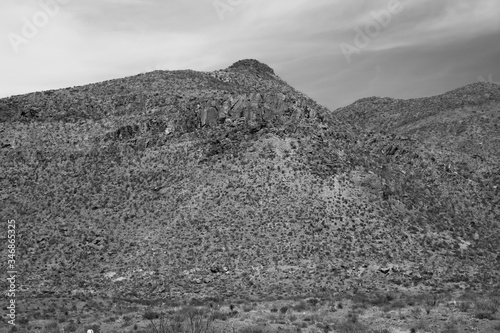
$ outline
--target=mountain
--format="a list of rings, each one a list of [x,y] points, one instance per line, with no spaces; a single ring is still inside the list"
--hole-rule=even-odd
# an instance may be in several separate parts
[[[475,83],[437,96],[405,100],[372,97],[360,100],[346,107],[334,111],[336,115],[357,127],[359,133],[367,135],[368,145],[384,151],[386,155],[391,156],[389,164],[394,169],[385,181],[393,187],[406,186],[409,193],[400,193],[415,203],[419,210],[430,205],[422,203],[423,198],[428,197],[438,201],[435,213],[439,215],[446,215],[443,211],[450,210],[451,225],[455,228],[459,225],[490,223],[485,232],[490,228],[495,230],[500,220],[497,208],[499,204],[500,162],[500,90],[498,85],[490,83]],[[485,241],[497,241],[498,234],[492,233]],[[423,193],[437,186],[441,189],[437,191],[433,190],[427,195]],[[401,163],[408,163],[412,168],[405,168]],[[398,179],[397,173],[403,174],[403,179]],[[430,214],[430,218],[437,218],[436,214]],[[382,162],[377,165],[386,167]]]
[[[347,107],[336,110],[338,114],[368,131],[374,131],[394,134],[401,136],[412,136],[428,145],[442,147],[446,146],[451,153],[474,156],[480,160],[487,160],[488,165],[494,164],[500,157],[500,140],[499,117],[500,91],[497,84],[490,83],[475,83],[438,96],[406,100],[399,100],[388,98],[365,98]]]
[[[211,72],[179,71],[159,71],[78,87],[20,95],[0,100],[1,170],[2,220],[15,219],[17,228],[17,267],[27,300],[47,294],[65,297],[84,295],[133,299],[252,299],[324,296],[347,291],[403,290],[409,291],[498,288],[500,279],[500,214],[499,209],[498,110],[500,91],[497,85],[475,84],[440,96],[404,101],[385,98],[364,99],[332,112],[285,83],[270,67],[255,60],[242,60],[223,70]]]

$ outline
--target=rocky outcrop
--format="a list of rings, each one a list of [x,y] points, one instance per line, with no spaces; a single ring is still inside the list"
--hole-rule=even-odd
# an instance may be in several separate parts
[[[236,62],[227,69],[240,70],[250,70],[260,74],[266,73],[271,74],[275,74],[273,69],[267,65],[260,62],[254,59],[245,59]]]
[[[125,140],[130,139],[140,134],[148,133],[154,135],[159,133],[164,132],[168,129],[168,124],[164,121],[160,119],[150,119],[150,120],[137,124],[129,125],[125,125],[120,127],[114,131],[107,134],[105,139],[114,140]]]
[[[201,126],[213,126],[228,119],[234,120],[240,118],[244,118],[249,122],[269,122],[278,119],[286,122],[291,121],[297,121],[303,118],[316,118],[319,113],[317,109],[317,105],[309,99],[305,98],[295,98],[282,94],[269,94],[251,93],[234,96],[228,96],[224,99],[218,100],[207,100],[199,103],[199,117]]]

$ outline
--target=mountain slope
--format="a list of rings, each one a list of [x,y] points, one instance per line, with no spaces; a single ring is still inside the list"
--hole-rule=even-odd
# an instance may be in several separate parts
[[[365,98],[347,107],[336,110],[337,113],[366,130],[397,134],[401,136],[412,136],[428,143],[442,146],[452,144],[452,150],[468,154],[473,154],[479,150],[484,153],[483,158],[494,158],[498,159],[500,136],[498,111],[500,102],[500,91],[497,84],[489,83],[475,83],[438,96],[406,100],[399,100],[388,98]],[[481,144],[480,150],[476,145]]]
[[[484,198],[474,201],[491,203],[494,207],[499,204],[500,144],[500,86],[489,83],[475,83],[438,96],[406,100],[396,100],[388,98],[367,98],[335,111],[338,116],[361,128],[363,132],[368,132],[374,143],[379,135],[390,137],[393,143],[386,150],[387,155],[403,155],[406,147],[406,152],[425,152],[432,163],[447,174],[457,193],[449,193],[456,205],[463,206],[470,195],[477,196],[479,192]],[[471,212],[471,207],[465,207],[460,214],[456,212],[457,218],[473,221],[479,218],[480,211]],[[487,209],[492,215],[491,220],[500,221],[495,209]],[[430,168],[427,164],[423,171],[429,174]],[[409,172],[415,172],[420,168],[416,166]],[[413,142],[409,147],[406,142]],[[473,207],[477,203],[470,203]]]
[[[441,151],[428,150],[418,138],[409,139],[363,130],[341,112],[332,113],[285,83],[269,67],[254,60],[242,60],[223,70],[207,73],[188,71],[161,71],[79,87],[23,95],[0,100],[0,131],[2,135],[2,219],[15,219],[18,225],[18,261],[27,295],[92,293],[107,297],[192,299],[208,297],[251,298],[326,295],[351,289],[440,288],[457,285],[480,287],[500,280],[492,262],[498,261],[498,194],[489,185],[457,178],[450,170],[443,169]],[[488,171],[499,165],[488,161]]]

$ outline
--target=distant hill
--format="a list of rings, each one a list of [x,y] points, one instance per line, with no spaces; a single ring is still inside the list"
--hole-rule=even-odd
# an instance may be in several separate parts
[[[500,260],[498,126],[499,87],[478,83],[440,96],[403,101],[390,99],[368,98],[332,112],[281,80],[270,67],[255,60],[242,60],[225,69],[212,72],[178,71],[159,71],[83,86],[10,97],[0,100],[0,149],[2,220],[15,219],[18,227],[18,264],[26,297],[54,294],[76,296],[82,294],[139,299],[163,298],[187,300],[205,298],[250,299],[324,295],[353,290],[411,290],[470,288],[498,288]]]
[[[388,98],[365,98],[349,106],[336,111],[342,117],[366,130],[389,133],[405,136],[412,136],[429,144],[451,145],[452,150],[473,155],[482,154],[482,158],[494,158],[498,160],[500,149],[499,107],[500,103],[500,90],[498,85],[491,83],[475,83],[438,96],[405,100],[399,100]]]

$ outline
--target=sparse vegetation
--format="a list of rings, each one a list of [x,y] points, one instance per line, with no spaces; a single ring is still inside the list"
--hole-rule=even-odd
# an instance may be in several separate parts
[[[44,326],[43,333],[60,333],[61,331],[61,330],[57,322],[53,321]]]
[[[159,318],[161,316],[158,313],[150,310],[149,310],[145,312],[143,316],[144,319],[151,320]]]
[[[279,309],[280,313],[285,314],[288,312],[289,308],[286,306],[284,306]]]
[[[308,309],[307,303],[305,301],[301,301],[295,304],[295,305],[291,307],[294,311],[299,312],[306,311],[304,310]]]
[[[158,320],[151,319],[148,328],[148,333],[210,333],[214,332],[213,322],[214,318],[203,309],[191,307],[185,307],[169,318],[164,315],[160,316]]]
[[[455,324],[451,323],[448,323],[445,327],[443,331],[440,333],[459,333],[458,328]]]
[[[428,331],[429,329],[429,322],[427,319],[423,319],[423,318],[419,320],[418,321],[414,326],[413,329],[415,332]]]
[[[463,301],[459,303],[459,307],[460,311],[464,312],[468,312],[471,306],[471,303],[468,301]]]
[[[258,326],[254,325],[255,326],[250,326],[244,327],[238,331],[240,332],[238,333],[264,333],[265,331],[263,327],[262,326]]]
[[[353,322],[349,320],[344,322],[334,325],[336,332],[343,333],[367,333],[368,331],[368,327],[358,322]]]
[[[500,205],[496,185],[500,180],[497,115],[500,94],[499,87],[477,83],[440,96],[404,101],[369,97],[332,113],[272,75],[268,68],[251,61],[239,63],[232,68],[203,74],[190,71],[163,71],[79,87],[16,96],[0,101],[1,160],[3,213],[19,221],[18,236],[24,245],[16,260],[31,288],[25,299],[18,299],[22,312],[17,329],[48,333],[94,327],[96,333],[109,327],[136,332],[211,330],[215,324],[241,331],[249,324],[248,330],[268,330],[266,325],[314,331],[370,332],[363,316],[375,313],[381,318],[406,322],[423,331],[438,315],[458,310],[485,325],[498,318],[499,294],[482,295],[482,288],[499,289],[498,249]],[[451,298],[462,290],[478,292],[477,298]],[[403,295],[404,290],[424,290],[426,295]]]

